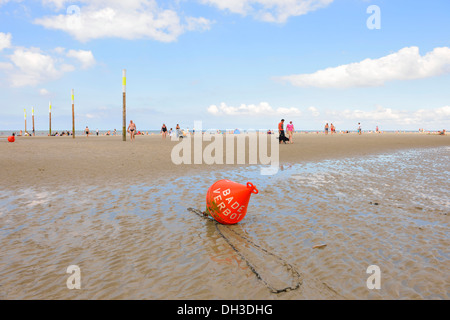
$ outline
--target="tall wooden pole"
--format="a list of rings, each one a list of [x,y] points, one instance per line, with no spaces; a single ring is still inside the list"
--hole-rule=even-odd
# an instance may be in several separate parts
[[[52,135],[51,122],[51,112],[52,106],[50,101],[49,103],[49,133],[50,137]]]
[[[73,88],[71,93],[72,105],[72,134],[74,140],[75,138],[75,121],[74,104],[74,90]]]
[[[123,141],[126,141],[126,133],[127,135],[126,128],[126,69],[124,69],[123,72],[123,77],[122,81],[123,89],[123,126],[122,130],[123,134]]]
[[[32,107],[32,120],[33,132],[33,136],[35,136],[35,128],[34,113],[34,107]]]

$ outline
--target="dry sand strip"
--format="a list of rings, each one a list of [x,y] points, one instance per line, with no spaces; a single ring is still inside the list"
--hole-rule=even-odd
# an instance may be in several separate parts
[[[19,188],[28,186],[51,185],[65,188],[75,184],[100,185],[111,183],[135,184],[152,182],[156,179],[171,176],[191,175],[206,170],[225,170],[235,165],[226,162],[226,148],[224,143],[224,164],[188,164],[175,165],[171,159],[172,149],[179,143],[156,136],[138,136],[134,142],[122,141],[122,137],[101,136],[81,137],[74,139],[70,137],[18,137],[15,143],[0,142],[0,185],[4,188]],[[450,135],[443,136],[413,133],[353,134],[339,134],[329,135],[310,133],[299,133],[294,135],[294,144],[279,144],[280,164],[287,164],[370,155],[404,149],[450,146]],[[203,150],[212,142],[203,141]],[[237,144],[234,144],[236,164]],[[192,163],[194,146],[192,142]],[[270,155],[270,145],[268,147]]]

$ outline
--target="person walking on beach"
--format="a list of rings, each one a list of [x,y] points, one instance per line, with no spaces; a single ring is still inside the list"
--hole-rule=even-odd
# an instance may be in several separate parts
[[[291,120],[290,122],[286,127],[289,139],[289,143],[292,144],[293,142],[293,138],[294,126]]]
[[[286,141],[287,139],[285,135],[284,128],[284,119],[281,119],[281,121],[278,125],[279,137],[279,143],[284,142],[286,145]]]
[[[362,134],[362,130],[361,125],[362,124],[358,123],[358,134],[361,135]]]
[[[86,126],[85,131],[86,136],[88,139],[89,134],[89,130],[88,126]]]
[[[335,127],[331,122],[330,126],[331,134],[334,134],[335,132]]]
[[[325,133],[327,136],[329,127],[328,123],[326,123],[325,128]]]
[[[131,120],[130,119],[130,123],[127,130],[130,134],[131,141],[132,143],[135,138],[136,128],[136,127],[135,123]]]

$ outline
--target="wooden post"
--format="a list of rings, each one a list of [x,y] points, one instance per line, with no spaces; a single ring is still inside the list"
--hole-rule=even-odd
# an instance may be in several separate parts
[[[50,137],[52,135],[51,124],[51,112],[52,106],[50,101],[49,103],[49,133]]]
[[[73,139],[75,139],[75,121],[74,104],[74,89],[72,89],[71,100],[72,98],[72,129]]]
[[[33,136],[35,136],[35,128],[34,113],[34,107],[32,107],[32,122],[33,132]]]
[[[124,69],[123,72],[123,78],[122,82],[123,88],[123,129],[123,141],[126,141],[126,134],[127,136],[126,127],[126,69]]]

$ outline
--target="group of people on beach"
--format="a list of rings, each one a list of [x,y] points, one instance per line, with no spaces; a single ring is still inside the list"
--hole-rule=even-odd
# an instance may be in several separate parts
[[[284,128],[285,119],[281,119],[280,123],[278,123],[279,143],[289,144],[293,144],[293,140],[294,128],[293,121],[290,121],[286,126],[287,137]],[[189,129],[187,134],[186,132],[182,131],[178,123],[174,131],[171,127],[169,131],[167,127],[164,122],[160,132],[164,140],[168,136],[176,136],[176,138],[182,138],[188,134],[189,134]],[[127,131],[130,135],[132,143],[135,139],[136,134],[141,134],[136,131],[136,125],[131,119],[128,127]],[[326,135],[330,132],[332,134],[336,133],[336,129],[332,122],[329,126],[327,122],[324,128],[324,132]],[[360,136],[362,133],[362,129],[361,124],[362,123],[358,122],[357,132]],[[90,131],[87,125],[86,126],[85,133],[88,138]],[[64,131],[61,135],[71,135],[68,130],[66,134]],[[375,133],[380,133],[378,126],[377,125]],[[444,130],[438,134],[446,135]],[[116,129],[114,129],[113,135],[116,135]],[[273,133],[270,129],[267,133],[271,134]],[[97,128],[96,134],[99,135],[99,132]],[[193,129],[191,133],[195,133],[195,129]],[[111,135],[110,131],[105,135]],[[60,135],[57,132],[56,135]]]
[[[285,119],[281,119],[280,123],[278,125],[279,138],[279,142],[280,144],[282,143],[286,144],[288,142],[287,141],[291,144],[293,143],[293,139],[294,127],[293,123],[291,120],[286,126],[288,137],[286,137],[284,130],[284,125]]]
[[[330,130],[331,135],[332,134],[336,133],[336,129],[334,125],[331,122],[330,127],[326,122],[324,129],[325,134],[327,135]]]
[[[164,122],[163,124],[160,131],[161,135],[164,140],[167,136],[172,137],[178,138],[182,138],[188,134],[189,134],[189,129],[187,129],[187,132],[184,132],[181,128],[179,124],[177,122],[176,127],[174,131],[173,128],[168,129]],[[194,130],[193,128],[192,133],[195,133],[195,129]]]

